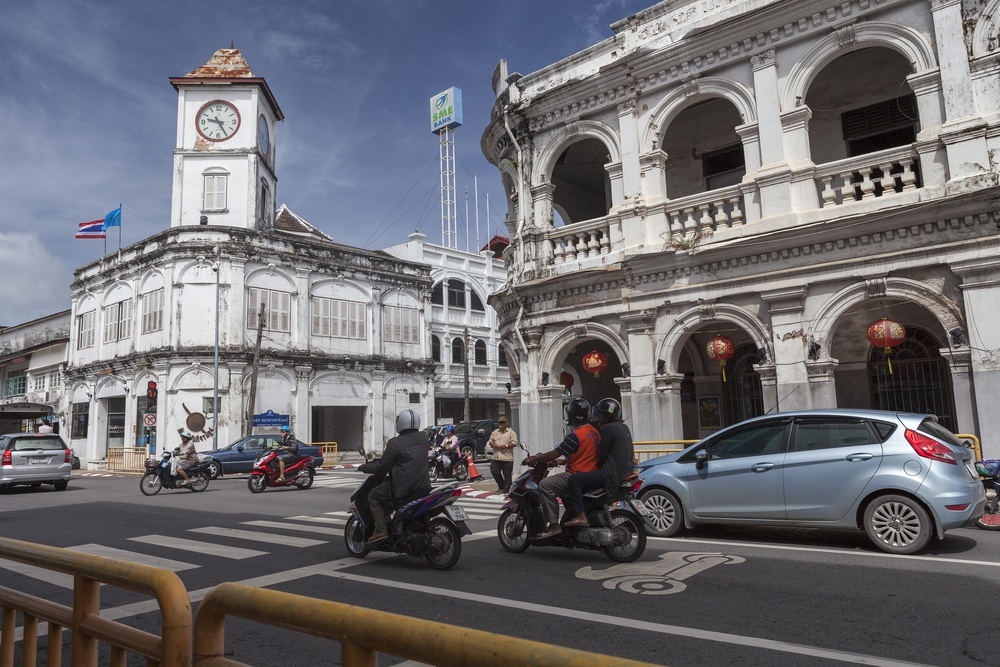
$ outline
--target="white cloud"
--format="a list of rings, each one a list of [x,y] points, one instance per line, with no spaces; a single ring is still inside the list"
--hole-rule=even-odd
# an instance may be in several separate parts
[[[49,251],[38,235],[21,232],[0,232],[0,264],[4,272],[4,284],[0,294],[0,324],[7,326],[28,321],[70,308],[70,283],[72,279],[72,270],[63,260]]]

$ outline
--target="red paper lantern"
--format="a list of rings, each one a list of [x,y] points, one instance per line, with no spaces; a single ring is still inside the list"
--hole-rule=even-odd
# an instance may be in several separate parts
[[[569,373],[565,371],[562,371],[560,377],[560,384],[564,386],[567,390],[572,388],[575,382],[574,377]]]
[[[723,335],[717,335],[709,340],[706,348],[708,356],[713,360],[719,361],[723,380],[726,381],[725,370],[726,361],[734,355],[735,351],[735,342],[730,338]]]
[[[602,352],[595,350],[584,355],[582,359],[582,364],[585,370],[594,374],[595,378],[599,377],[600,372],[606,371],[609,366],[609,360],[607,355]]]
[[[867,330],[867,339],[874,346],[883,350],[887,357],[889,371],[892,375],[892,368],[890,356],[892,352],[892,348],[901,344],[905,341],[906,335],[905,327],[899,323],[883,317],[883,318],[871,324]]]

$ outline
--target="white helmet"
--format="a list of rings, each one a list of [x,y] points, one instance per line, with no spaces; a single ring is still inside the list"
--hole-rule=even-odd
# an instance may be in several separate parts
[[[183,439],[193,439],[193,436],[190,431],[186,430],[182,430],[179,436]]]
[[[417,413],[411,409],[404,409],[398,413],[395,423],[395,429],[398,434],[408,430],[418,430],[420,427],[420,419]]]

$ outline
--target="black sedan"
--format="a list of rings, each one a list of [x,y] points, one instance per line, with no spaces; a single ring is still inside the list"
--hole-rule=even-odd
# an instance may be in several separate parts
[[[255,460],[261,456],[267,448],[281,447],[281,437],[277,435],[252,435],[240,439],[220,449],[202,453],[212,458],[208,471],[213,480],[224,474],[248,473],[252,471]],[[310,446],[298,440],[300,455],[313,455],[315,466],[320,467],[323,461],[322,452],[318,446]]]

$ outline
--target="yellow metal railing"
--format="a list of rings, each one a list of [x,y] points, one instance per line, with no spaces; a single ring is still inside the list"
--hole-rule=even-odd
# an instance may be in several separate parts
[[[48,665],[62,665],[62,631],[67,628],[72,631],[71,660],[73,667],[97,666],[99,641],[111,645],[110,666],[124,667],[129,653],[145,657],[149,663],[165,667],[185,667],[191,664],[192,613],[188,593],[177,575],[165,569],[81,553],[75,551],[0,537],[0,557],[43,568],[74,575],[73,606],[67,607],[5,587],[0,587],[0,606],[2,610],[2,624],[0,634],[0,667],[14,666],[15,624],[17,611],[24,615],[22,665],[36,664],[38,623],[40,619],[48,623]],[[156,635],[101,617],[100,591],[102,583],[153,596],[158,601],[161,617],[161,635]]]
[[[513,665],[533,665],[587,667],[653,667],[649,664],[526,640],[339,603],[232,583],[223,583],[212,589],[199,605],[194,624],[194,653],[197,667],[241,667],[246,664],[225,657],[224,625],[227,616],[234,616],[337,641],[341,644],[340,664],[346,667],[368,667],[376,665],[379,652],[441,667],[475,666],[480,667],[509,667]]]
[[[145,470],[145,463],[148,453],[146,447],[109,447],[107,451],[107,468],[109,472],[141,472]]]
[[[332,468],[337,464],[338,456],[338,442],[313,442],[309,444],[315,446],[320,446],[323,457],[323,463],[322,468]]]
[[[673,453],[680,451],[686,447],[700,441],[698,440],[652,440],[648,441],[633,441],[635,460],[636,465],[640,462],[666,454]]]
[[[983,459],[981,444],[979,439],[977,436],[970,434],[956,434],[956,437],[961,440],[969,440],[972,444],[972,448],[974,451],[976,456],[975,460],[978,461]]]

